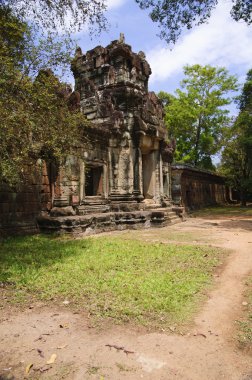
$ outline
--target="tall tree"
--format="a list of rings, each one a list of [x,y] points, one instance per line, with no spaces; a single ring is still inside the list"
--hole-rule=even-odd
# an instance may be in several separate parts
[[[166,115],[165,117],[170,136],[175,139],[177,144],[176,155],[176,160],[193,164],[194,165],[208,169],[213,169],[211,157],[218,152],[221,146],[221,140],[223,131],[229,120],[229,111],[224,107],[230,104],[231,100],[228,96],[229,92],[237,89],[236,78],[228,74],[226,68],[218,68],[207,66],[194,65],[192,66],[185,66],[184,70],[185,78],[181,83],[181,89],[176,90],[175,96],[161,94],[161,98],[166,102],[165,109]]]
[[[13,185],[24,179],[25,166],[34,164],[40,157],[48,159],[54,158],[60,162],[77,142],[79,125],[85,125],[86,121],[80,112],[76,111],[70,112],[66,100],[67,96],[66,85],[60,83],[50,70],[41,70],[44,65],[52,64],[57,55],[63,59],[64,53],[57,44],[42,47],[41,43],[35,46],[33,31],[27,24],[13,15],[9,8],[0,7],[0,117],[1,121],[0,128],[0,181]]]
[[[227,142],[222,154],[221,170],[228,179],[230,184],[239,191],[242,205],[246,206],[247,199],[249,192],[252,197],[252,68],[247,75],[246,81],[243,87],[242,92],[238,100],[239,109],[240,111],[238,116],[232,126],[227,132]]]
[[[195,26],[206,22],[211,15],[212,10],[216,7],[219,2],[218,0],[136,0],[136,1],[142,9],[150,9],[150,16],[153,21],[158,23],[160,30],[160,37],[164,39],[169,43],[175,43],[183,30],[184,29],[190,29]],[[232,18],[237,21],[243,20],[249,25],[252,23],[252,4],[251,0],[232,0],[233,4],[231,11]]]

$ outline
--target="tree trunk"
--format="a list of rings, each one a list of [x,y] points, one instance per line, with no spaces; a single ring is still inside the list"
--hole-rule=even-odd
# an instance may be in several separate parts
[[[196,139],[194,151],[195,153],[194,162],[194,166],[197,166],[199,158],[199,147],[201,132],[201,121],[202,117],[203,116],[199,115],[198,125],[197,128]]]

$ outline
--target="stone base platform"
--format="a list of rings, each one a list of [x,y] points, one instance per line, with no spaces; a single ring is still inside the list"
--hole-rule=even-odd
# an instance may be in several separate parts
[[[152,210],[125,212],[120,212],[94,213],[86,215],[60,216],[55,217],[49,216],[42,216],[37,219],[40,231],[47,233],[68,233],[89,235],[107,231],[117,230],[134,229],[157,227],[162,227],[171,224],[177,223],[183,220],[182,216],[177,216],[181,213],[172,210],[172,207],[160,208]]]

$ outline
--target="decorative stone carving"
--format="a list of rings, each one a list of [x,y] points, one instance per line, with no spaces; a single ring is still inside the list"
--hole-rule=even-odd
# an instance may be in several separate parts
[[[124,33],[120,33],[120,36],[118,42],[124,44],[125,42],[125,38]]]
[[[173,138],[170,142],[162,141],[161,142],[161,150],[162,160],[165,162],[172,163],[174,154],[175,152],[176,147],[176,143],[174,139]]]
[[[61,207],[72,206],[76,214],[76,226],[80,220],[79,229],[85,229],[86,218],[78,217],[92,213],[111,213],[110,217],[103,218],[102,226],[112,224],[117,227],[146,223],[147,226],[165,224],[168,219],[168,210],[151,212],[146,211],[142,217],[139,210],[160,208],[164,205],[163,176],[169,185],[170,165],[166,162],[171,162],[174,150],[169,144],[165,143],[167,139],[167,131],[163,119],[164,113],[161,101],[153,92],[148,92],[148,80],[151,73],[150,67],[143,52],[134,53],[129,45],[125,43],[125,36],[121,33],[119,39],[111,42],[107,47],[98,46],[82,55],[81,49],[76,49],[76,54],[71,66],[75,79],[75,91],[69,98],[69,107],[79,107],[91,123],[86,130],[88,145],[81,147],[81,164],[72,160],[68,177],[63,172],[59,184],[62,195],[58,203]],[[167,184],[165,206],[169,205],[170,195]],[[91,224],[97,227],[100,222],[94,217]],[[79,181],[75,171],[72,165],[79,170]]]

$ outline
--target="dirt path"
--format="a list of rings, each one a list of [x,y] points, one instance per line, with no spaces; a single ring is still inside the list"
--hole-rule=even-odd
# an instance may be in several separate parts
[[[198,242],[221,246],[232,250],[224,268],[215,278],[216,283],[201,311],[196,317],[192,327],[186,335],[163,333],[152,333],[126,326],[110,326],[106,329],[92,328],[89,318],[81,314],[74,314],[66,309],[50,309],[38,304],[22,313],[10,315],[6,312],[1,311],[0,340],[0,379],[24,379],[24,369],[30,363],[34,364],[27,377],[31,379],[67,379],[71,380],[102,379],[118,380],[123,379],[152,379],[215,380],[219,379],[236,380],[252,380],[252,358],[237,348],[234,337],[235,321],[242,312],[244,282],[247,275],[252,272],[252,220],[232,218],[212,220],[191,219],[184,223],[161,229],[144,231],[146,238],[153,240],[169,238],[169,234],[186,233]],[[42,372],[48,359],[54,353],[58,356],[49,370]],[[143,231],[134,231],[135,238],[143,235]]]

